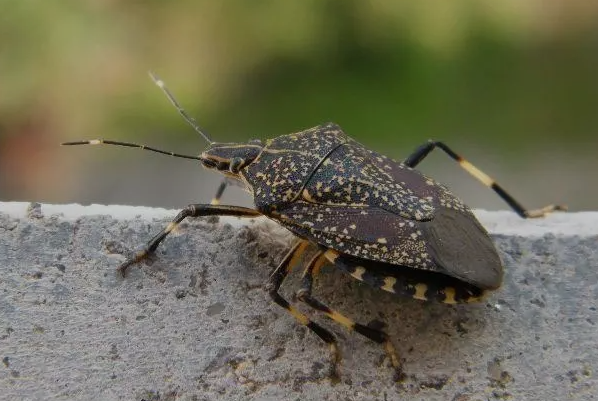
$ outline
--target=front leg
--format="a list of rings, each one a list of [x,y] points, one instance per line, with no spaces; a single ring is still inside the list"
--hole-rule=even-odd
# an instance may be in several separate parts
[[[131,258],[128,259],[116,269],[124,277],[128,267],[145,259],[154,252],[161,242],[187,217],[199,217],[216,215],[219,216],[231,216],[244,217],[248,218],[261,216],[261,213],[256,210],[248,208],[236,206],[201,204],[190,204],[178,213],[176,217],[163,229],[157,234],[139,251]]]
[[[222,197],[227,187],[230,185],[231,181],[228,177],[224,177],[221,182],[219,186],[215,195],[210,204],[213,205],[219,205]]]

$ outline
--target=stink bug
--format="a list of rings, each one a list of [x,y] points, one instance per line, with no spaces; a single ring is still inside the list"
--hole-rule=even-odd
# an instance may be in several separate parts
[[[442,142],[429,141],[400,163],[369,149],[347,136],[338,125],[330,123],[262,142],[258,140],[242,144],[213,142],[185,112],[159,78],[149,74],[187,122],[210,143],[201,156],[187,156],[131,143],[102,140],[67,142],[62,145],[102,144],[135,147],[173,156],[199,160],[204,167],[222,173],[225,177],[211,204],[193,204],[186,207],[140,251],[119,266],[118,270],[123,276],[128,267],[146,259],[184,218],[216,215],[252,218],[263,215],[286,227],[299,239],[270,276],[265,287],[273,301],[285,309],[301,324],[307,327],[332,347],[334,373],[340,356],[334,335],[290,304],[277,292],[286,276],[310,244],[317,246],[317,252],[304,267],[301,286],[297,292],[297,299],[351,330],[383,345],[392,365],[400,375],[401,364],[388,335],[383,331],[355,322],[311,296],[314,277],[325,263],[331,263],[354,278],[382,290],[423,300],[453,304],[479,301],[502,284],[503,268],[498,253],[487,233],[467,206],[445,187],[414,169],[433,149],[440,148],[478,180],[495,191],[521,218],[537,218],[556,210],[566,210],[562,205],[551,205],[535,210],[526,210],[491,178],[458,155]],[[220,197],[230,182],[238,183],[253,195],[255,208],[219,205]]]

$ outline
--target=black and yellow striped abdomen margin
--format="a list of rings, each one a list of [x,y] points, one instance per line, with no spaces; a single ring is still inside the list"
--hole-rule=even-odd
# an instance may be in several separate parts
[[[330,249],[325,252],[326,258],[334,265],[354,278],[376,288],[392,293],[413,298],[424,301],[432,301],[450,304],[472,303],[483,301],[491,291],[479,288],[473,285],[441,273],[421,271],[407,267],[390,265],[384,263],[374,262],[346,255]]]

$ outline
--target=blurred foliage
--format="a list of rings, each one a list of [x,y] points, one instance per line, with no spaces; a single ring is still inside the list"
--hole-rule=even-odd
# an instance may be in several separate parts
[[[162,144],[173,150],[202,144],[147,78],[146,71],[151,68],[163,78],[179,100],[217,140],[228,141],[271,137],[330,121],[338,122],[350,135],[396,158],[431,137],[459,143],[475,143],[511,155],[529,154],[535,149],[558,149],[563,155],[592,152],[597,143],[598,105],[598,4],[581,0],[518,1],[466,0],[447,2],[306,0],[302,1],[130,1],[102,0],[49,2],[0,0],[0,196],[4,199],[42,198],[55,201],[68,199],[64,191],[76,191],[83,179],[55,145],[62,140],[99,137]]]

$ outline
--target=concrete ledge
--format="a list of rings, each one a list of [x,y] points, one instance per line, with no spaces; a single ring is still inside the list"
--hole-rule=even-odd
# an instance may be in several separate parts
[[[136,248],[160,229],[177,212],[144,208],[0,203],[0,359],[0,399],[213,400],[325,400],[473,400],[502,399],[529,400],[594,399],[598,394],[598,213],[555,214],[544,220],[523,221],[510,212],[477,212],[481,222],[490,230],[507,268],[504,287],[483,304],[451,307],[404,299],[370,289],[330,267],[319,277],[314,294],[359,322],[383,320],[405,365],[406,381],[395,384],[382,348],[320,317],[314,316],[337,335],[343,354],[341,382],[335,385],[328,380],[329,353],[324,344],[271,302],[261,288],[293,238],[285,231],[264,218],[248,223],[233,219],[189,221],[161,247],[152,264],[132,269],[124,281],[114,273],[123,253]],[[282,291],[290,300],[298,282],[291,278]]]

